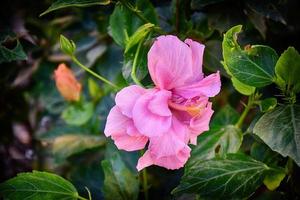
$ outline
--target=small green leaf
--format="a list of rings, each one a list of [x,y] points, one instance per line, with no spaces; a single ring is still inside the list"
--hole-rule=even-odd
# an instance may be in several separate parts
[[[85,124],[92,116],[94,107],[92,103],[86,103],[82,105],[78,105],[72,104],[70,105],[63,111],[62,116],[66,123],[70,125],[75,125],[79,126]]]
[[[17,37],[14,33],[7,31],[2,31],[0,35],[0,63],[7,62],[15,61],[20,60],[26,60],[27,58],[22,46]],[[6,43],[10,43],[14,44],[14,47],[12,48],[8,48],[6,45]]]
[[[228,154],[223,158],[215,158],[208,160],[197,161],[193,165],[186,169],[179,186],[177,186],[171,193],[176,195],[186,193],[196,193],[203,197],[208,197],[213,199],[217,199],[221,197],[224,199],[241,199],[249,197],[261,184],[266,173],[270,168],[263,163],[255,160],[248,156],[240,154]]]
[[[241,130],[233,125],[232,124],[236,123],[239,117],[238,113],[234,109],[229,106],[226,106],[218,113],[212,121],[210,126],[210,130],[198,136],[198,144],[192,150],[191,156],[186,166],[194,165],[193,164],[201,160],[204,160],[212,158],[217,154],[224,155],[227,153],[234,153],[238,151],[242,143],[243,137]]]
[[[59,176],[51,173],[45,172],[34,171],[31,173],[20,173],[15,177],[5,182],[0,185],[0,192],[1,196],[5,199],[24,200],[24,199],[29,200],[41,200],[39,199],[48,200],[58,199],[73,200],[77,200],[79,196],[75,188],[70,182]]]
[[[127,53],[129,49],[133,47],[133,46],[137,44],[147,36],[150,31],[151,33],[151,31],[154,26],[154,24],[148,23],[139,27],[135,33],[130,37],[126,43],[125,51],[125,55]]]
[[[138,197],[139,190],[139,186],[138,177],[134,174],[126,167],[119,154],[115,153],[115,154],[111,156],[109,160],[103,160],[102,162],[102,166],[104,173],[105,176],[103,190],[105,199],[108,200],[136,200]]]
[[[53,2],[51,6],[45,11],[41,14],[39,15],[42,16],[56,10],[61,9],[68,7],[86,7],[96,5],[106,5],[110,4],[111,0],[55,0],[57,1]]]
[[[88,80],[88,87],[90,95],[93,99],[94,100],[96,101],[100,99],[102,95],[103,97],[103,94],[104,96],[103,91],[101,91],[101,89],[99,85],[94,79],[90,78]]]
[[[70,56],[72,56],[74,53],[76,49],[76,47],[75,43],[71,40],[67,39],[65,36],[61,35],[60,36],[60,46],[62,51],[66,54]]]
[[[126,47],[126,43],[129,39],[136,31],[139,27],[146,23],[136,16],[129,10],[121,4],[120,3],[116,5],[114,10],[110,17],[109,22],[109,24],[110,34],[116,43],[124,48]],[[147,0],[137,0],[136,2],[135,9],[139,10],[140,14],[144,16],[150,23],[154,24],[158,24],[157,15],[152,4]]]
[[[274,80],[274,68],[277,61],[278,57],[275,51],[271,48],[266,46],[260,45],[255,45],[247,47],[243,51],[237,41],[237,34],[241,32],[242,27],[243,26],[239,25],[234,27],[227,31],[224,37],[222,45],[223,49],[223,55],[225,63],[229,70],[231,75],[241,82],[247,85],[255,87],[262,87],[271,84]]]
[[[88,149],[90,149],[102,146],[105,144],[105,138],[100,136],[87,135],[73,134],[66,134],[68,135],[63,135],[55,138],[52,147],[52,151],[54,155],[55,161],[58,163],[62,162],[67,158],[70,156]]]
[[[300,105],[286,105],[284,106],[280,106],[276,108],[271,111],[264,114],[258,121],[255,125],[253,131],[256,135],[262,139],[272,150],[277,152],[283,156],[289,156],[300,166]]]
[[[265,177],[263,181],[263,182],[269,190],[273,191],[274,190],[278,187],[279,187],[279,186],[281,182],[285,177],[286,175],[283,169],[279,169],[277,170],[273,170],[268,172],[268,173]]]
[[[300,55],[296,49],[292,47],[290,47],[282,53],[276,64],[275,68],[276,76],[284,81],[285,85],[285,89],[290,90],[296,93],[300,91],[300,81],[299,77],[300,71]]]
[[[259,105],[260,106],[260,110],[263,112],[265,112],[269,111],[273,109],[277,106],[277,99],[275,98],[267,98],[263,100],[262,100]]]

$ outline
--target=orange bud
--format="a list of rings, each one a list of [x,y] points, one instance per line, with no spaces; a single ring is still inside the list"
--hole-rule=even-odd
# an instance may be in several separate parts
[[[82,86],[81,85],[76,79],[73,72],[64,64],[62,63],[63,64],[59,64],[58,68],[55,70],[54,75],[57,87],[62,96],[67,100],[73,101],[77,101],[80,99],[80,95]]]

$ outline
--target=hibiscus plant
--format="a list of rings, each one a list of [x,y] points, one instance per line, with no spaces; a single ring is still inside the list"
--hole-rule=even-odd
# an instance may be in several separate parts
[[[40,59],[36,77],[43,75],[46,79],[37,78],[37,86],[27,92],[27,98],[41,103],[42,111],[38,117],[41,123],[50,118],[51,125],[36,128],[33,138],[38,142],[37,155],[48,161],[42,166],[32,166],[33,171],[20,173],[0,184],[0,193],[4,199],[82,199],[134,200],[141,199],[295,199],[300,199],[300,106],[299,102],[300,84],[300,56],[297,50],[300,44],[290,40],[276,43],[279,39],[278,32],[291,31],[299,28],[283,10],[300,4],[277,1],[188,0],[159,1],[141,0],[55,0],[39,19],[59,13],[45,30],[45,38],[50,42],[48,55]],[[0,44],[1,62],[7,63],[27,59],[23,48],[10,50]],[[83,28],[74,30],[75,25]],[[31,21],[33,27],[38,23]],[[60,24],[58,31],[56,24]]]

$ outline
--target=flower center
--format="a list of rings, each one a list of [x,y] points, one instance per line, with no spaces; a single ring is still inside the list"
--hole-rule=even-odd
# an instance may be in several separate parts
[[[205,99],[201,97],[198,96],[190,99],[186,99],[178,95],[172,95],[171,99],[168,102],[169,107],[173,109],[186,112],[192,116],[195,116],[199,114],[205,107],[207,103],[207,99],[205,97]]]

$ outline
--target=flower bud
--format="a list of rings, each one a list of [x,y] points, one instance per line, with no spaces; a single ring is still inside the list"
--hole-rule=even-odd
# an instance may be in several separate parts
[[[62,35],[60,35],[60,46],[62,51],[68,55],[71,56],[73,55],[76,49],[76,47],[75,43],[71,40],[68,39]]]
[[[73,101],[77,101],[80,99],[80,95],[82,86],[81,85],[76,79],[73,72],[64,64],[60,64],[56,70],[55,70],[54,74],[56,85],[60,93],[66,100]]]

